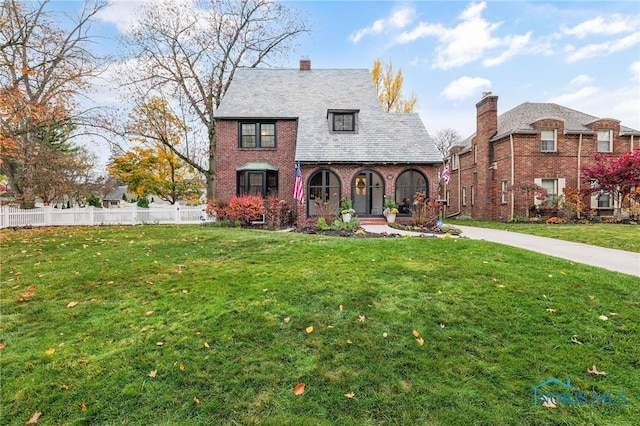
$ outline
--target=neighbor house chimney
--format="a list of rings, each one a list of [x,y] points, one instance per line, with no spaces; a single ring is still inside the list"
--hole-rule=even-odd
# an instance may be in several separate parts
[[[300,70],[303,71],[307,71],[311,70],[311,62],[309,58],[310,57],[304,56],[300,58]]]
[[[472,207],[473,211],[473,217],[485,220],[494,220],[494,208],[495,194],[493,178],[493,147],[490,140],[496,133],[498,129],[498,96],[494,96],[491,92],[484,92],[480,101],[476,104],[477,116],[477,121],[476,136],[474,140],[477,157],[476,174],[477,190],[476,204]]]

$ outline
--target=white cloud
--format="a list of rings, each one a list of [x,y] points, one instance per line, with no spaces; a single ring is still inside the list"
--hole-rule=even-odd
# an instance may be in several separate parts
[[[476,95],[479,90],[486,87],[487,88],[491,87],[491,83],[488,79],[476,77],[470,77],[464,76],[452,82],[441,92],[441,96],[450,100],[462,100]]]
[[[127,33],[132,26],[137,22],[137,11],[143,4],[151,0],[109,0],[108,5],[97,14],[98,19],[114,24],[120,33]]]
[[[636,61],[629,66],[629,69],[632,75],[632,81],[640,81],[640,61]]]
[[[601,57],[630,48],[640,43],[640,31],[617,40],[595,44],[590,44],[575,50],[571,47],[566,48],[570,53],[567,59],[567,62],[573,62],[594,57]]]
[[[564,34],[576,36],[576,37],[581,39],[591,35],[609,35],[618,34],[635,31],[638,27],[639,21],[637,17],[625,17],[618,14],[614,14],[606,18],[599,16],[587,21],[581,23],[571,28],[564,27],[561,29]]]
[[[593,78],[586,74],[581,74],[572,79],[570,83],[571,86],[581,86],[592,82]]]
[[[612,90],[606,91],[594,86],[583,87],[573,92],[549,98],[547,102],[555,103],[601,118],[613,118],[621,121],[621,124],[636,129],[640,129],[640,105],[637,98],[638,86],[623,86],[616,90]]]
[[[438,39],[439,43],[435,50],[436,56],[432,67],[447,70],[448,69],[461,66],[480,59],[492,51],[503,50],[494,56],[483,60],[483,65],[487,67],[498,65],[527,49],[531,50],[531,31],[524,35],[508,35],[504,37],[496,37],[492,34],[501,26],[501,22],[493,23],[486,21],[481,15],[487,5],[486,1],[479,3],[471,3],[458,17],[461,22],[456,27],[446,27],[440,24],[435,24],[420,22],[413,29],[403,32],[396,37],[395,42],[400,44],[412,42],[421,38],[432,36]]]
[[[389,29],[401,29],[407,26],[412,20],[415,14],[415,10],[410,7],[401,7],[403,8],[396,9],[389,17],[376,20],[373,24],[352,33],[348,38],[356,45],[364,36],[380,34]]]

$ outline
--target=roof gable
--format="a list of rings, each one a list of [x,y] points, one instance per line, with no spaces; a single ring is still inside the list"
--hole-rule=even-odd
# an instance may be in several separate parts
[[[216,113],[216,119],[296,119],[298,123],[296,153],[296,160],[304,162],[381,163],[441,163],[440,155],[424,126],[418,114],[386,113],[379,100],[369,72],[365,69],[313,70],[248,68],[237,70],[232,83]],[[330,111],[357,111],[357,133],[331,133],[328,121]]]

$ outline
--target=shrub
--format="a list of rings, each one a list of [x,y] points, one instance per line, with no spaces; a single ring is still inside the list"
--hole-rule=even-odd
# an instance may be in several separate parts
[[[227,214],[231,221],[238,220],[245,225],[250,225],[252,221],[259,220],[265,213],[264,201],[262,197],[257,195],[246,195],[244,196],[234,197],[230,199],[227,209]]]
[[[529,218],[527,216],[516,214],[514,214],[510,220],[510,222],[515,223],[524,223],[529,222]]]
[[[86,202],[88,206],[92,206],[97,208],[101,208],[102,206],[101,202],[99,197],[93,194],[91,194],[86,198]]]
[[[265,223],[268,229],[280,229],[293,223],[292,212],[291,208],[288,202],[275,196],[272,196],[267,199],[265,203]]]
[[[323,201],[319,199],[315,199],[314,204],[314,209],[315,213],[318,217],[323,219],[326,224],[332,223],[336,217],[338,209],[334,203],[327,201]]]
[[[411,209],[410,212],[415,225],[420,227],[429,226],[433,226],[439,220],[440,210],[443,204],[432,199],[426,199],[424,194],[417,192],[414,197],[414,205]]]
[[[216,198],[218,199],[209,200],[205,210],[206,214],[210,217],[214,217],[216,221],[221,221],[227,219],[228,211],[227,212],[229,201],[230,200],[221,198]]]
[[[324,231],[324,230],[328,230],[330,229],[327,223],[323,217],[319,217],[316,223],[316,229]]]
[[[143,196],[137,198],[136,204],[138,207],[145,208],[149,208],[149,201],[147,197]]]
[[[559,218],[555,216],[553,216],[546,220],[546,223],[549,224],[562,224],[567,222],[566,219],[562,218]]]

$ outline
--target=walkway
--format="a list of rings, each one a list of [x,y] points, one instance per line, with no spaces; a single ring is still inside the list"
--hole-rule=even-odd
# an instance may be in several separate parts
[[[605,248],[584,244],[502,230],[454,225],[462,231],[462,237],[499,243],[516,247],[564,259],[634,276],[640,277],[640,253],[629,252],[620,250]],[[385,225],[364,225],[363,227],[367,232],[380,233],[384,232],[405,235],[419,235],[418,233],[394,229]]]

